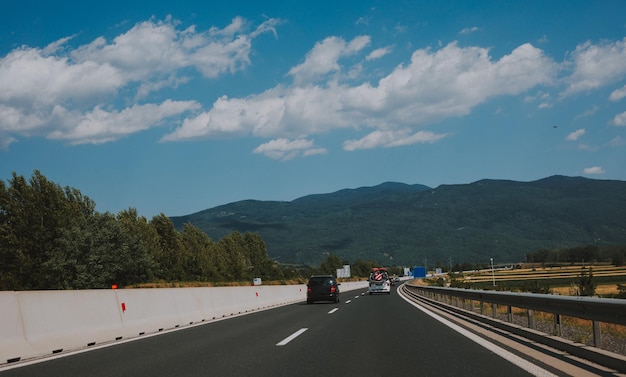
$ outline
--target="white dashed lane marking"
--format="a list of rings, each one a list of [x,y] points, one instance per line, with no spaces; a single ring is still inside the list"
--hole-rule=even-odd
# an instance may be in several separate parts
[[[291,335],[284,339],[280,342],[275,345],[278,346],[283,346],[287,344],[294,339],[309,329],[307,328],[302,328]]]

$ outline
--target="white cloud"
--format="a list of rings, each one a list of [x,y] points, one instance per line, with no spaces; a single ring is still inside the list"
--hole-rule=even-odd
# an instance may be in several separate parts
[[[580,92],[592,90],[620,79],[626,74],[626,38],[622,40],[614,42],[606,42],[595,45],[590,42],[577,46],[576,50],[571,53],[571,64],[573,67],[573,74],[566,79],[568,86],[561,96],[565,96]]]
[[[118,111],[106,111],[98,106],[90,112],[83,114],[72,114],[61,109],[58,109],[60,117],[73,126],[66,130],[60,128],[50,133],[47,137],[54,139],[68,140],[73,144],[82,144],[89,143],[98,144],[116,140],[127,135],[142,131],[154,126],[160,125],[165,119],[199,108],[199,104],[194,101],[174,101],[168,100],[158,105],[151,104],[145,105],[137,105]]]
[[[596,105],[593,105],[591,109],[587,110],[584,112],[575,116],[574,119],[577,120],[583,118],[589,117],[596,113],[600,108]]]
[[[359,36],[348,42],[338,37],[329,37],[317,43],[307,55],[305,61],[301,64],[292,68],[288,74],[294,77],[294,83],[299,86],[309,84],[321,79],[325,78],[327,74],[339,71],[340,67],[338,60],[342,57],[351,55],[358,52],[370,43],[370,36]]]
[[[355,23],[357,25],[368,25],[369,23],[369,18],[367,17],[362,17],[364,16],[360,17],[359,17]]]
[[[461,35],[465,35],[470,34],[479,30],[480,30],[478,27],[474,26],[472,27],[467,27],[462,29],[459,33]]]
[[[318,155],[327,154],[327,149],[325,148],[313,148],[315,149],[310,149],[303,152],[303,156],[307,157],[310,156]]]
[[[305,156],[325,153],[325,149],[318,148],[312,149],[313,141],[304,139],[291,140],[284,138],[272,140],[255,148],[253,152],[259,154],[263,154],[273,159],[284,161],[292,159],[301,153],[305,155]]]
[[[48,108],[53,105],[67,101],[86,101],[99,98],[103,95],[113,93],[125,83],[120,71],[107,64],[98,64],[92,61],[72,62],[66,57],[45,56],[40,49],[26,48],[21,48],[13,51],[0,61],[0,80],[3,88],[0,92],[0,104],[26,110]]]
[[[231,23],[222,29],[214,27],[207,32],[198,32],[194,26],[181,30],[176,29],[178,23],[169,17],[163,21],[147,21],[137,24],[127,32],[116,37],[109,44],[102,36],[89,44],[72,51],[72,57],[77,61],[92,61],[117,67],[129,81],[142,80],[170,74],[178,69],[192,66],[208,78],[214,78],[224,73],[231,73],[244,68],[250,64],[251,43],[254,36],[266,31],[275,31],[273,27],[278,21],[274,19],[268,20],[251,33],[245,34],[245,21],[239,17],[234,18]]]
[[[585,134],[585,129],[580,129],[571,133],[567,136],[565,140],[570,141],[575,141]]]
[[[448,136],[445,134],[438,134],[428,131],[420,131],[413,133],[408,129],[394,131],[390,130],[385,131],[379,130],[373,132],[359,140],[349,140],[344,142],[343,148],[347,151],[352,151],[360,149],[369,149],[381,147],[394,147],[414,144],[417,143],[434,143]]]
[[[622,87],[622,88],[614,90],[610,95],[609,98],[610,101],[616,102],[620,100],[625,97],[626,97],[626,85]]]
[[[159,104],[131,104],[123,110],[115,109],[115,103],[121,101],[121,94],[136,91],[135,101],[148,98],[150,94],[165,88],[175,88],[188,82],[190,78],[186,76],[180,77],[177,73],[184,69],[193,68],[204,76],[209,78],[243,69],[250,63],[251,41],[258,34],[269,31],[275,33],[274,27],[280,20],[269,19],[248,34],[244,19],[236,18],[224,29],[212,28],[204,33],[191,26],[184,30],[178,29],[178,22],[169,17],[163,21],[152,20],[139,23],[126,32],[117,36],[109,43],[104,37],[98,37],[90,43],[73,48],[68,45],[75,37],[62,38],[43,48],[19,47],[0,59],[0,133],[5,147],[15,140],[16,136],[42,136],[69,141],[76,144],[89,142],[98,143],[116,140],[122,136],[161,124],[164,119],[198,109],[196,101],[166,101]]]
[[[626,111],[616,115],[610,123],[616,126],[626,126]]]
[[[626,140],[620,136],[615,136],[609,143],[609,145],[612,147],[620,147],[626,145]]]
[[[599,166],[595,166],[593,167],[589,167],[584,169],[583,172],[584,174],[591,175],[604,174],[605,172],[603,168]]]
[[[461,48],[455,42],[437,51],[426,49],[414,51],[410,63],[398,66],[375,85],[367,82],[353,86],[341,83],[333,78],[325,83],[276,87],[259,94],[241,98],[222,97],[215,102],[210,110],[185,120],[177,130],[163,137],[163,141],[185,140],[232,135],[248,135],[276,139],[301,139],[343,128],[370,129],[369,135],[360,140],[348,140],[343,147],[347,150],[380,146],[395,146],[438,140],[446,135],[417,131],[416,129],[445,118],[462,116],[471,112],[472,108],[495,96],[520,94],[533,87],[551,82],[558,66],[539,50],[528,44],[522,45],[495,62],[491,60],[487,49],[476,47]],[[295,80],[303,84],[303,77],[318,77],[331,70],[341,70],[338,59],[349,44],[339,40],[326,38],[323,43],[318,43],[308,55],[306,62],[289,71],[302,79]],[[359,51],[366,43],[361,43],[351,51]],[[319,61],[315,69],[311,68],[313,61]],[[328,48],[332,53],[322,54]]]
[[[366,57],[366,61],[369,61],[378,59],[390,53],[392,48],[388,47],[384,47],[386,48],[379,48],[374,50],[369,54]]]
[[[9,145],[17,141],[16,139],[10,136],[8,136],[0,134],[0,150],[7,150],[9,149]]]
[[[530,102],[539,101],[539,103],[537,107],[540,109],[550,108],[553,106],[551,101],[551,97],[549,93],[543,91],[539,91],[536,95],[532,96],[525,96],[524,101],[526,102]]]

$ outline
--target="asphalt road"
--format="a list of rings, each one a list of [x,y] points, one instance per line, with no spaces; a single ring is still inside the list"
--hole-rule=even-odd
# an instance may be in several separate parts
[[[394,289],[391,295],[364,295],[362,290],[342,293],[340,303],[296,304],[196,326],[84,352],[7,370],[0,370],[0,377],[19,376],[100,376],[105,377],[120,376],[180,377],[193,376],[349,376],[400,375],[423,376],[529,376],[530,374],[498,355],[439,322],[402,300]]]

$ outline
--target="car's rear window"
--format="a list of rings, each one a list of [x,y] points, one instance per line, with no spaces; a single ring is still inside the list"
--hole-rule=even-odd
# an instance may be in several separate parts
[[[328,278],[311,278],[309,282],[309,286],[328,286],[332,285],[333,282],[332,279]]]

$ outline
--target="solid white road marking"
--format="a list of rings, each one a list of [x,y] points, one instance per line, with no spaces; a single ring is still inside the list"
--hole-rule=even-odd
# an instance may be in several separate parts
[[[397,291],[404,300],[431,317],[449,327],[473,341],[528,372],[534,376],[543,377],[556,377],[556,375],[520,357],[484,339],[432,312],[424,308],[420,305],[412,301],[405,296],[399,288]]]
[[[336,308],[332,309],[332,310],[328,312],[328,314],[332,314],[338,310],[339,310],[339,308]]]
[[[294,339],[309,329],[307,328],[302,328],[280,342],[275,345],[278,346],[283,346],[287,344]]]

